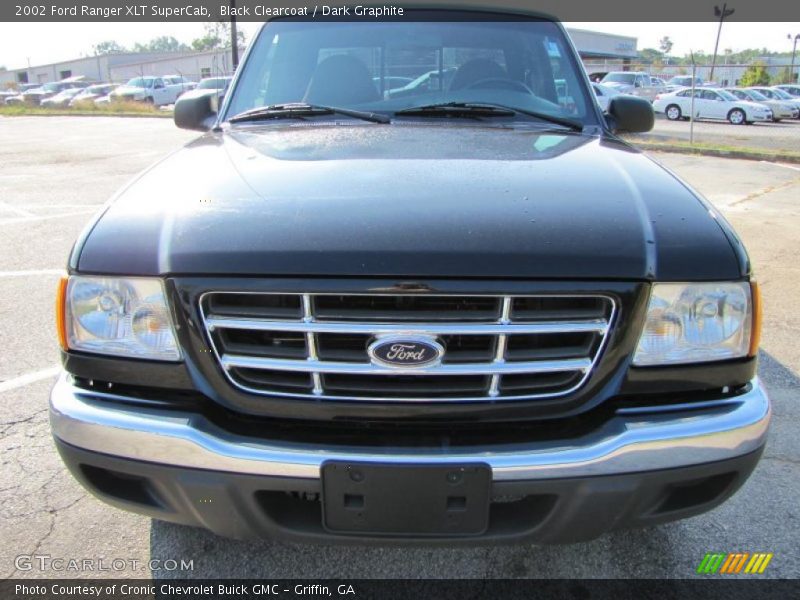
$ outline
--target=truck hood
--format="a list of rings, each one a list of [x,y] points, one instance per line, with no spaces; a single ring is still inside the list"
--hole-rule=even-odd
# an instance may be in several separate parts
[[[305,123],[282,126],[242,126],[203,136],[145,172],[107,205],[76,246],[70,266],[82,272],[139,275],[205,275],[451,277],[662,280],[733,279],[748,269],[737,239],[723,220],[680,181],[641,153],[614,139],[544,130],[409,122],[390,125]]]

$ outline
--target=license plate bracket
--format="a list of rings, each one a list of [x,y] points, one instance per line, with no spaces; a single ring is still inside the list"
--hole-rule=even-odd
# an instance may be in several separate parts
[[[483,534],[488,526],[492,475],[490,466],[482,463],[444,465],[383,464],[329,461],[322,464],[323,525],[329,532],[413,537],[436,536],[471,536]]]

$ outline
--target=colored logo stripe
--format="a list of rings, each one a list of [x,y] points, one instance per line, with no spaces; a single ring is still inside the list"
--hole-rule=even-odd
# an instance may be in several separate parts
[[[745,553],[706,553],[703,559],[696,569],[697,574],[736,574],[741,573],[743,569],[745,574],[762,574],[772,559],[774,553]]]

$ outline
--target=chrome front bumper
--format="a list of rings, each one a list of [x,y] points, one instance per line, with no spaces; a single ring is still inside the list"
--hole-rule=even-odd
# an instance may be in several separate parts
[[[441,464],[486,463],[491,467],[494,481],[549,479],[644,472],[713,462],[745,455],[764,446],[771,415],[769,398],[757,378],[752,380],[747,391],[734,397],[691,407],[651,408],[620,411],[599,430],[578,438],[548,442],[534,441],[522,444],[454,448],[333,446],[279,442],[236,435],[224,431],[200,415],[124,405],[72,385],[63,374],[53,388],[50,400],[50,420],[55,438],[77,448],[121,458],[186,468],[255,475],[319,479],[321,466],[326,460],[385,463]]]

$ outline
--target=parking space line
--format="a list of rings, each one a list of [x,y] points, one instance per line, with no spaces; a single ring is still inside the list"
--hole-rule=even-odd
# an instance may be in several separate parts
[[[0,393],[23,387],[38,381],[54,377],[59,373],[61,367],[55,366],[49,368],[25,374],[15,378],[6,381],[0,382]]]
[[[90,214],[95,212],[95,208],[91,210],[85,210],[81,211],[54,215],[36,216],[0,219],[0,225],[14,224],[35,221],[57,219]]]
[[[22,217],[34,217],[37,216],[33,213],[24,209],[14,206],[10,205],[5,202],[0,202],[0,209],[6,210],[14,213]]]
[[[762,163],[780,167],[797,171],[800,171],[800,167],[790,165],[786,164],[773,162],[764,160],[759,161]]]
[[[65,269],[41,269],[37,270],[4,271],[0,271],[0,277],[15,277],[28,276],[51,275],[60,275],[65,273]]]

